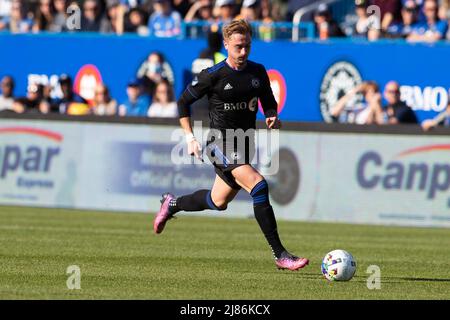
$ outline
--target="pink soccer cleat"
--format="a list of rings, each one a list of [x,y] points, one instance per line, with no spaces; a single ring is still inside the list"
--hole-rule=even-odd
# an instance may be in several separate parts
[[[297,257],[288,253],[286,256],[281,257],[275,261],[278,268],[279,269],[286,269],[290,270],[295,271],[304,267],[309,264],[309,260],[307,258]]]
[[[169,204],[172,199],[175,199],[175,196],[169,193],[167,193],[162,195],[161,206],[159,211],[156,215],[154,221],[153,228],[155,233],[157,234],[161,233],[164,229],[166,222],[174,216],[169,212]]]

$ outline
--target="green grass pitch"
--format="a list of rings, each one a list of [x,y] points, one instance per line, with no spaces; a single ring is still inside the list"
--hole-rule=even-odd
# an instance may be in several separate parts
[[[305,299],[450,299],[450,230],[444,229],[391,227],[278,221],[278,227],[284,244],[292,252],[310,258],[310,265],[297,272],[276,270],[270,251],[254,219],[225,219],[226,213],[218,213],[219,217],[180,216],[175,220],[170,220],[163,234],[156,236],[152,231],[153,215],[137,213],[112,213],[38,208],[0,207],[0,299],[221,299],[225,300],[244,299],[298,300]],[[321,258],[328,252],[340,248],[353,253],[358,265],[355,277],[349,282],[327,282],[320,273]],[[72,264],[81,268],[81,290],[68,290],[66,283],[69,276],[65,271]],[[367,289],[368,265],[378,265],[381,270],[381,290]]]

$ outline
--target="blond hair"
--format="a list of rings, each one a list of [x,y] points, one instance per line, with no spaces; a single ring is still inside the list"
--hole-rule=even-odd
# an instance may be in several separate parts
[[[252,30],[250,25],[246,20],[242,19],[239,20],[235,20],[231,22],[224,26],[222,30],[223,37],[226,41],[227,40],[233,35],[231,34],[239,34],[252,36]]]

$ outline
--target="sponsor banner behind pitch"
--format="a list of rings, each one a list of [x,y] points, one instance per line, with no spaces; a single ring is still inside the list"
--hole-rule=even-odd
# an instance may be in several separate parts
[[[316,205],[309,216],[315,220],[385,224],[450,226],[450,164],[448,160],[450,146],[446,137],[431,137],[375,135],[321,134],[317,148],[317,157],[316,168],[307,168],[318,173],[318,189],[315,200]]]
[[[398,225],[425,226],[443,226],[450,227],[450,164],[448,160],[450,145],[446,137],[423,137],[411,135],[376,135],[372,134],[283,132],[280,136],[280,169],[277,175],[267,177],[271,188],[270,192],[272,204],[278,217],[291,220]]]
[[[0,120],[0,204],[12,204],[69,207],[75,207],[78,202],[78,193],[76,189],[80,186],[82,174],[79,167],[84,158],[83,142],[84,138],[84,126],[76,123],[67,124],[54,122],[50,123],[46,121],[26,121],[14,119],[15,120]]]
[[[171,139],[173,132],[181,129],[171,126],[149,126],[129,124],[106,124],[48,121],[10,120],[0,119],[0,204],[74,208],[87,209],[155,212],[159,207],[159,202],[162,193],[169,191],[178,195],[187,194],[199,189],[210,189],[214,182],[215,174],[212,166],[206,163],[195,162],[190,158],[184,159],[184,163],[172,164],[172,151],[176,146],[185,145],[185,140]],[[236,198],[237,202],[244,200],[251,210],[250,197],[241,192]],[[241,210],[234,210],[234,216],[242,216]]]
[[[187,194],[199,189],[210,189],[214,182],[215,172],[209,163],[173,163],[172,152],[177,145],[185,145],[183,140],[171,139],[177,127],[160,125],[108,124],[44,121],[0,120],[0,204],[24,205],[119,211],[155,212],[160,206],[159,200],[163,192],[170,191],[177,195]],[[445,137],[434,136],[354,134],[349,133],[289,132],[281,132],[279,146],[273,149],[273,159],[279,158],[279,170],[274,174],[262,165],[260,169],[269,182],[271,202],[279,219],[292,220],[450,227],[450,164],[447,159],[450,145]],[[210,211],[199,214],[213,216],[253,217],[251,198],[242,190],[225,212]]]

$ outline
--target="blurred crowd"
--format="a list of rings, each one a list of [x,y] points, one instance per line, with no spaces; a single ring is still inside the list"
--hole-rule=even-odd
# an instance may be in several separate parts
[[[239,17],[254,21],[283,21],[282,13],[283,1],[257,0],[245,0],[241,1],[229,0],[201,0],[197,1],[189,0],[61,0],[39,0],[35,1],[13,0],[0,0],[0,30],[7,30],[18,33],[47,31],[52,32],[67,32],[71,31],[113,33],[119,34],[126,33],[136,33],[140,35],[150,35],[158,37],[173,37],[181,34],[182,22],[206,22],[211,24],[228,22],[235,18]],[[78,12],[79,16],[79,26],[76,25]]]
[[[139,68],[136,76],[128,81],[125,89],[127,98],[123,101],[118,101],[111,96],[108,86],[102,82],[95,85],[93,98],[88,100],[75,91],[72,77],[67,74],[59,75],[57,85],[44,84],[37,82],[29,82],[25,96],[15,96],[15,79],[8,75],[2,78],[0,84],[0,113],[37,114],[97,115],[102,116],[133,116],[174,118],[178,116],[177,104],[173,86],[173,72],[170,66],[165,60],[163,55],[158,52],[151,52]]]
[[[412,42],[433,42],[441,40],[450,39],[450,34],[448,28],[448,24],[450,20],[450,0],[355,0],[355,16],[350,15],[345,17],[344,21],[341,25],[346,35],[354,37],[359,37],[366,38],[372,41],[382,38],[401,39],[405,39]]]
[[[199,22],[214,26],[219,23],[224,23],[237,18],[243,18],[254,23],[259,23],[260,38],[267,40],[275,40],[277,36],[269,26],[274,22],[291,22],[296,11],[318,1],[314,0],[141,0],[0,0],[0,30],[9,31],[16,33],[39,32],[96,32],[121,34],[126,33],[134,33],[159,37],[172,37],[181,35],[184,22]],[[402,38],[412,41],[433,41],[450,38],[448,23],[450,19],[450,0],[355,0],[351,5],[351,13],[341,17],[336,17],[328,5],[322,5],[303,16],[302,22],[312,22],[315,26],[315,37],[322,39],[337,37],[363,37],[373,41],[382,38]]]
[[[364,125],[373,124],[379,125],[392,124],[420,124],[425,131],[427,131],[439,125],[450,126],[450,100],[447,108],[433,119],[427,119],[419,123],[417,116],[410,106],[401,100],[401,86],[397,81],[393,80],[387,82],[382,90],[376,81],[365,81],[355,87],[342,96],[330,109],[330,113],[334,122]]]
[[[141,64],[137,66],[135,74],[127,83],[120,96],[125,96],[127,98],[119,101],[113,97],[106,83],[100,81],[83,93],[76,91],[82,87],[77,85],[69,74],[60,74],[57,78],[57,83],[40,79],[29,79],[25,94],[18,94],[15,90],[15,79],[9,75],[0,75],[0,115],[9,113],[24,114],[57,114],[80,115],[152,117],[173,118],[178,117],[178,111],[174,89],[175,76],[172,67],[166,59],[163,53],[152,50]],[[208,33],[206,45],[199,53],[192,63],[191,73],[185,81],[191,81],[204,69],[210,67],[227,57],[221,52],[223,45],[221,31],[217,31]],[[205,97],[192,105],[192,115],[195,120],[203,120],[208,119],[208,102]]]

